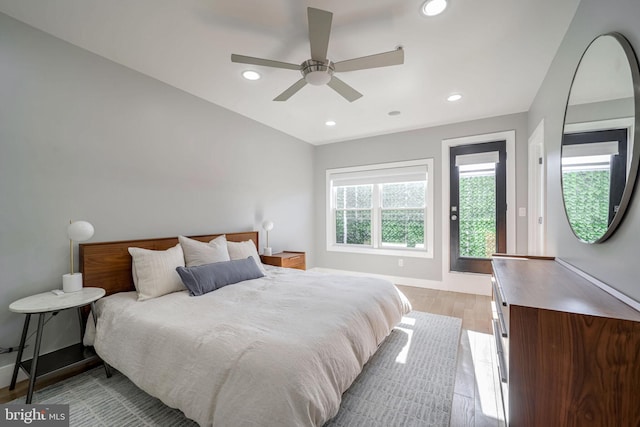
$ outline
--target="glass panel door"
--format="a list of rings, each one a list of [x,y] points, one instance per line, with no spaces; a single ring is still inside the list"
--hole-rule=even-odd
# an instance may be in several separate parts
[[[486,143],[452,147],[450,151],[451,190],[450,223],[451,232],[450,236],[451,266],[452,271],[487,273],[491,272],[490,258],[493,253],[506,251],[506,141],[495,141]]]
[[[496,206],[495,202],[496,192],[495,163],[459,166],[459,204],[458,208],[459,214],[459,256],[471,258],[489,258],[496,250]]]

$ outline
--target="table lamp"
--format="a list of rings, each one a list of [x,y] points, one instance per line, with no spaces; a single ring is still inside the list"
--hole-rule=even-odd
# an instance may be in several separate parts
[[[79,291],[83,288],[82,273],[74,273],[74,266],[73,241],[81,242],[90,239],[94,233],[94,227],[88,221],[78,221],[72,222],[70,221],[67,232],[70,243],[70,274],[63,274],[63,291],[66,293]]]
[[[266,231],[266,247],[264,247],[263,254],[267,256],[271,256],[272,254],[272,249],[269,245],[269,231],[273,229],[275,224],[271,221],[266,220],[268,221],[264,221],[262,225],[264,230]]]

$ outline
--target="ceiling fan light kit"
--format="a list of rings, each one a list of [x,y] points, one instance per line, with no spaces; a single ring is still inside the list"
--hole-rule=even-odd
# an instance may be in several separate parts
[[[233,54],[231,56],[231,62],[286,69],[297,70],[301,72],[302,78],[297,81],[274,99],[274,101],[286,101],[307,84],[318,86],[327,85],[351,103],[363,95],[333,74],[336,73],[404,64],[404,50],[400,47],[392,51],[343,61],[335,63],[327,59],[327,53],[333,14],[330,12],[309,7],[307,10],[311,58],[298,65],[284,62]]]
[[[330,61],[323,62],[310,59],[301,64],[301,72],[306,82],[312,85],[319,86],[327,84],[332,78],[334,71],[334,64]]]

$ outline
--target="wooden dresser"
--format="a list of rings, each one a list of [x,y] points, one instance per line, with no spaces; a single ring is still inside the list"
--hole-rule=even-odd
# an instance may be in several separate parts
[[[494,330],[506,417],[509,425],[514,427],[537,426],[555,427],[560,426],[640,426],[640,313],[553,259],[540,259],[493,257]]]

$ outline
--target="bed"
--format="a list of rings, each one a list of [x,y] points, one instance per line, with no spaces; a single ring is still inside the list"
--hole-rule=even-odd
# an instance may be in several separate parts
[[[410,309],[408,301],[390,282],[372,278],[332,275],[266,266],[263,277],[242,281],[199,296],[191,296],[189,291],[183,290],[141,301],[132,283],[132,261],[127,248],[134,247],[162,251],[175,247],[178,238],[164,238],[129,241],[81,244],[80,259],[85,285],[105,288],[107,296],[97,302],[98,321],[95,330],[88,327],[85,343],[93,345],[98,355],[107,363],[124,374],[140,388],[204,426],[321,426],[337,413],[343,393],[352,383],[383,340]],[[257,249],[258,232],[224,234],[228,242],[252,242]],[[221,235],[191,237],[202,242],[208,242]]]

